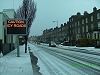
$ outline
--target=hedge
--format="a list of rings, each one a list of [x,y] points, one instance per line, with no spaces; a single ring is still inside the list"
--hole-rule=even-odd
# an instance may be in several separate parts
[[[78,46],[86,47],[90,47],[95,46],[96,42],[96,41],[100,41],[99,39],[92,39],[84,38],[80,38],[80,40],[79,38],[77,42]]]

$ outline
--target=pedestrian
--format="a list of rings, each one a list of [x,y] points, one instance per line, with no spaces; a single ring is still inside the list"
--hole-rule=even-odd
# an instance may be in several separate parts
[[[2,46],[0,44],[0,57],[4,56],[3,55],[2,50]]]

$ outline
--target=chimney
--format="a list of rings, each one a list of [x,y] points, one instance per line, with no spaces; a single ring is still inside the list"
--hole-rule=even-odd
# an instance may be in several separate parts
[[[63,24],[61,24],[61,27],[63,27]]]
[[[84,11],[84,15],[88,15],[88,12],[86,11]]]
[[[66,23],[63,24],[66,25]]]
[[[80,12],[77,12],[77,16],[80,16],[81,15]]]
[[[93,9],[93,12],[97,11],[97,8],[95,6]]]

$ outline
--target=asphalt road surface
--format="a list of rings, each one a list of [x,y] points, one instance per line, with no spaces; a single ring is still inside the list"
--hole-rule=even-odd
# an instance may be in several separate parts
[[[100,75],[100,70],[99,66],[98,68],[99,64],[100,57],[95,55],[96,56],[95,57],[94,56],[94,55],[90,55],[86,53],[87,54],[80,52],[82,53],[75,51],[69,51],[67,48],[67,50],[56,47],[50,47],[41,45],[31,44],[30,46],[32,50],[30,51],[34,52],[32,53],[38,57],[38,65],[40,66],[40,70],[42,74],[43,75]],[[94,58],[91,58],[93,57],[94,57]]]

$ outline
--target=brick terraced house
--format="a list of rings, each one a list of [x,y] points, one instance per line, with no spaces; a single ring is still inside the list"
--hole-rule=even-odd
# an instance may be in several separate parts
[[[66,23],[60,25],[62,26],[54,28],[44,30],[42,35],[41,36],[41,40],[45,42],[52,41],[59,42],[63,42],[65,38],[67,42],[68,41],[72,41],[73,40],[75,44],[75,40],[76,41],[80,38],[87,38],[96,39],[100,39],[100,9],[97,10],[96,6],[95,8],[94,6],[93,11],[92,13],[89,13],[86,11],[85,10],[83,15],[80,14],[82,13],[78,12],[76,15],[72,15]]]

